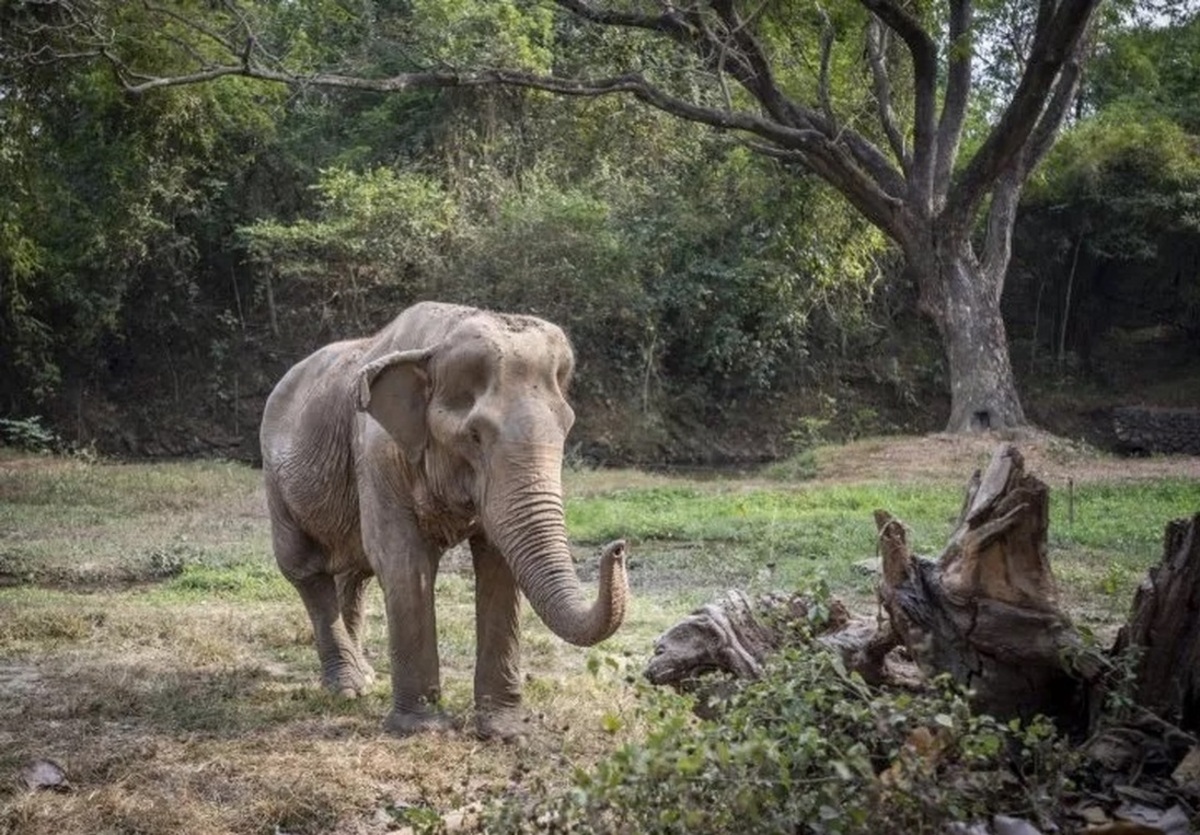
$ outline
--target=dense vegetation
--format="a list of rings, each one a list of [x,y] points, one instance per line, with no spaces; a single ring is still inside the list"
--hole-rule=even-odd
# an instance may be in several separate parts
[[[291,362],[324,341],[372,330],[413,299],[429,297],[538,312],[567,326],[579,350],[580,454],[605,459],[721,458],[695,431],[702,424],[752,425],[759,455],[778,454],[819,427],[828,438],[892,429],[932,429],[945,423],[947,368],[931,329],[916,320],[917,293],[882,236],[829,188],[740,143],[620,99],[573,100],[503,88],[387,93],[265,85],[240,77],[128,96],[115,72],[80,45],[77,16],[94,13],[163,74],[186,62],[161,41],[183,33],[151,31],[145,8],[129,4],[12,2],[0,9],[0,347],[0,416],[20,423],[39,415],[67,441],[128,453],[217,452],[253,458],[258,408],[273,382]],[[1195,349],[1200,315],[1196,61],[1199,19],[1184,14],[1147,23],[1106,21],[1068,134],[1034,179],[1015,241],[1016,263],[1005,309],[1020,373],[1076,374],[1109,386],[1116,382],[1106,357],[1127,331],[1155,325],[1182,356]],[[351,5],[313,2],[280,5],[263,34],[274,53],[295,63],[379,74],[442,62],[501,57],[526,66],[619,66],[631,43],[565,24],[524,3]],[[1011,67],[999,53],[987,88],[1001,91]],[[974,113],[967,134],[987,123],[986,108]],[[845,38],[862,36],[848,18]]]

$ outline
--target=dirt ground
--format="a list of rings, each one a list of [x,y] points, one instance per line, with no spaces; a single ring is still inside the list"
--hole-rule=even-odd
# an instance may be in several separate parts
[[[842,446],[822,448],[818,452],[819,482],[854,482],[872,480],[965,482],[974,468],[985,466],[999,444],[1013,442],[1025,457],[1026,470],[1054,488],[1070,482],[1135,481],[1162,478],[1200,478],[1200,456],[1179,456],[1115,457],[1085,445],[1036,429],[1028,429],[1013,433],[985,433],[969,436],[938,433],[920,436],[899,436],[858,441]]]

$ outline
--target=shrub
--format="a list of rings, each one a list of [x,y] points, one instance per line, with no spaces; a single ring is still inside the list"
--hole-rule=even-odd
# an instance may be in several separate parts
[[[53,452],[62,446],[60,438],[52,429],[44,425],[39,415],[20,419],[0,419],[0,444],[31,452]]]
[[[1050,813],[1064,789],[1071,754],[1047,721],[1005,723],[970,711],[966,694],[942,680],[927,694],[881,693],[846,671],[837,656],[811,647],[779,656],[764,679],[740,688],[715,722],[695,718],[686,699],[645,688],[642,701],[649,730],[642,741],[626,745],[592,770],[577,772],[568,791],[504,805],[496,811],[487,831],[531,832],[742,833],[869,833],[941,831],[948,822],[980,820],[999,813],[1036,818]]]

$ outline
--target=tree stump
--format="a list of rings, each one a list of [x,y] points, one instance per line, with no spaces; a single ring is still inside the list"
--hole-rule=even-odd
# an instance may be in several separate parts
[[[875,686],[915,686],[910,663],[892,649],[902,646],[926,680],[945,673],[972,692],[975,709],[1000,718],[1048,716],[1067,734],[1092,737],[1089,753],[1112,771],[1114,761],[1144,763],[1155,745],[1167,752],[1152,756],[1175,764],[1200,730],[1200,515],[1167,524],[1162,561],[1137,591],[1131,617],[1108,656],[1088,648],[1059,606],[1056,586],[1047,557],[1048,487],[1025,471],[1022,456],[1013,444],[999,446],[986,470],[972,475],[956,528],[937,560],[911,554],[903,525],[884,510],[875,511],[882,565],[878,594],[887,619],[856,618],[844,611],[816,641],[840,654],[845,664]],[[793,595],[767,595],[753,603],[733,590],[661,635],[646,673],[650,681],[681,686],[707,672],[722,672],[733,678],[758,678],[765,658],[793,637],[777,630],[780,621],[767,616],[773,609],[801,618],[806,602]],[[1134,671],[1135,701],[1147,711],[1103,724],[1098,710],[1114,669],[1112,658],[1132,647],[1140,651]],[[1139,730],[1139,722],[1155,729],[1149,735]]]
[[[1023,458],[1015,446],[1006,443],[997,450],[985,472],[973,474],[957,526],[941,556],[935,561],[910,554],[902,525],[883,510],[875,512],[884,568],[879,593],[893,629],[927,677],[945,673],[972,691],[975,708],[996,716],[1029,718],[1040,713],[1054,718],[1063,730],[1085,731],[1090,721],[1089,684],[1073,662],[1080,657],[1081,638],[1058,606],[1056,588],[1047,558],[1048,487],[1024,471]]]
[[[1113,651],[1114,655],[1135,647],[1139,653],[1135,668],[1135,701],[1155,714],[1187,731],[1200,731],[1200,512],[1191,518],[1174,520],[1166,525],[1161,563],[1151,570],[1136,592],[1129,621],[1120,631]]]

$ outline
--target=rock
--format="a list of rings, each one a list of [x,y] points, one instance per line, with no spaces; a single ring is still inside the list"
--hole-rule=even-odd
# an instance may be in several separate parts
[[[46,790],[65,792],[72,789],[64,770],[58,763],[48,759],[35,759],[29,763],[21,770],[19,780],[24,787],[31,791]]]

